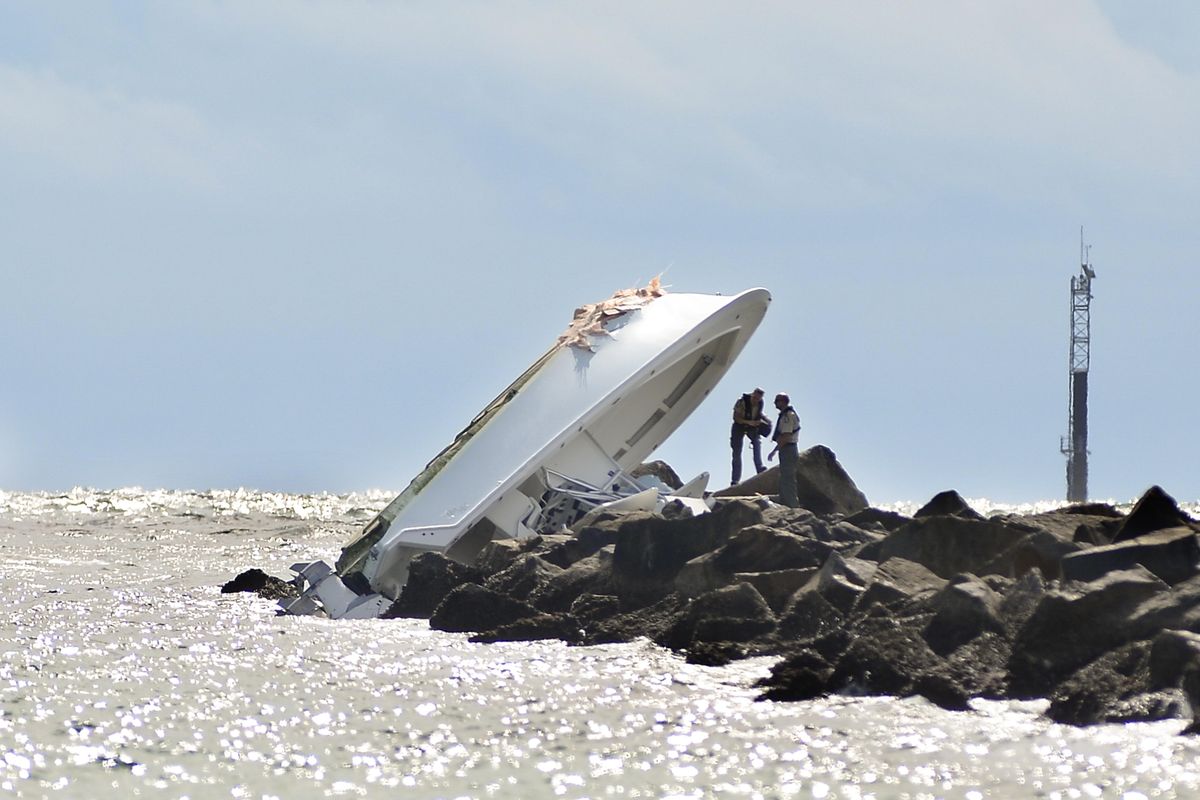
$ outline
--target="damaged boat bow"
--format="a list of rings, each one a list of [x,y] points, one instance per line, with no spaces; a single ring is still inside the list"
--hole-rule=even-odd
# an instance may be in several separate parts
[[[292,566],[302,595],[282,605],[287,612],[358,618],[379,617],[398,597],[407,579],[409,563],[414,555],[432,550],[468,564],[492,538],[523,538],[562,529],[598,506],[653,509],[676,499],[705,512],[706,472],[674,491],[651,478],[630,475],[698,406],[726,372],[764,316],[771,297],[765,289],[751,289],[734,296],[665,293],[656,280],[644,288],[619,292],[607,300],[577,309],[573,323],[555,344],[489,405],[344,549],[334,569],[320,561]]]

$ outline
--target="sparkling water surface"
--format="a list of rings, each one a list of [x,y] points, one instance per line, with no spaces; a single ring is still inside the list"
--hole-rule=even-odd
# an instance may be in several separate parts
[[[583,648],[552,642],[475,645],[459,635],[430,631],[424,621],[341,621],[275,616],[274,603],[249,595],[221,595],[218,586],[250,566],[285,577],[292,562],[331,557],[392,494],[290,495],[246,491],[196,492],[79,489],[64,494],[0,493],[0,793],[21,797],[151,796],[176,798],[441,797],[796,797],[801,798],[1184,797],[1200,792],[1200,740],[1180,734],[1184,721],[1073,728],[1049,723],[1040,713],[1045,703],[975,702],[972,712],[946,712],[918,698],[835,698],[803,703],[756,702],[753,682],[769,670],[771,659],[755,659],[722,668],[697,667],[648,642]],[[990,505],[970,501],[983,512],[1041,510]]]

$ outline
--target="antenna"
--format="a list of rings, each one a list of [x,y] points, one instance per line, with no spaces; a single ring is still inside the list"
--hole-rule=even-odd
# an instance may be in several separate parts
[[[1087,445],[1088,427],[1088,374],[1090,366],[1090,323],[1091,281],[1097,276],[1090,263],[1090,245],[1085,244],[1081,225],[1080,244],[1080,274],[1071,278],[1071,313],[1069,373],[1070,386],[1069,403],[1069,434],[1060,440],[1060,451],[1067,456],[1067,501],[1072,502],[1086,502],[1088,492],[1088,449]]]

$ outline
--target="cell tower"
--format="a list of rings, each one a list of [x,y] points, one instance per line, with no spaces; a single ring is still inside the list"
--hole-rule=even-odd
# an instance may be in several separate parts
[[[1090,322],[1091,282],[1097,276],[1090,264],[1090,245],[1085,245],[1081,228],[1080,274],[1071,277],[1071,330],[1069,372],[1070,379],[1069,416],[1069,434],[1060,440],[1060,451],[1067,456],[1067,502],[1084,502],[1088,498],[1088,374],[1090,362]]]

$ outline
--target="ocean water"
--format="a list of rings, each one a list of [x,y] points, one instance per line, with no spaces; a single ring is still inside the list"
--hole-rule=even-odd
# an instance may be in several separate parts
[[[285,577],[292,562],[333,557],[391,494],[291,495],[245,491],[205,492],[78,489],[65,494],[0,493],[0,794],[22,797],[304,798],[319,797],[510,798],[782,798],[1186,797],[1200,791],[1200,738],[1180,735],[1184,721],[1074,728],[1052,724],[1041,715],[1042,703],[976,702],[971,712],[950,713],[919,699],[837,697],[806,703],[756,702],[753,682],[768,671],[771,659],[756,659],[721,668],[697,667],[645,641],[597,647],[568,647],[556,642],[474,645],[464,636],[431,631],[423,621],[340,621],[276,616],[273,603],[248,595],[221,595],[218,586],[249,566]],[[990,512],[1017,510],[972,500],[976,508]]]

